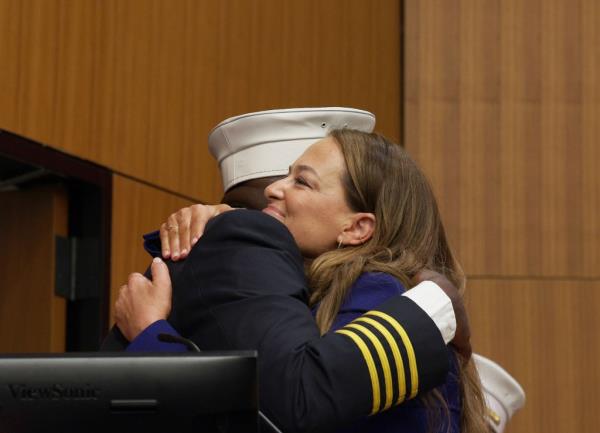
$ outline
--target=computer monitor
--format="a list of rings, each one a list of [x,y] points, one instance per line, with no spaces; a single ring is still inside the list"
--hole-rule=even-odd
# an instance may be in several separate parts
[[[0,433],[96,432],[103,433],[128,432],[143,432],[250,433],[258,431],[258,390],[256,352],[203,352],[179,354],[97,354],[23,355],[0,356]]]

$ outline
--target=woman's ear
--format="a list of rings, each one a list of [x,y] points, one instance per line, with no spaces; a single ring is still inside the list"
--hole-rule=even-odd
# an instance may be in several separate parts
[[[347,225],[338,238],[338,242],[342,245],[359,245],[368,241],[372,236],[375,229],[375,224],[376,222],[375,215],[371,213],[361,213],[353,213]]]

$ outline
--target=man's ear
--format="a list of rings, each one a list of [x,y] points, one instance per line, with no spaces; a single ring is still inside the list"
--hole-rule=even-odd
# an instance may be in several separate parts
[[[352,214],[347,224],[338,238],[338,242],[341,245],[359,245],[365,243],[372,237],[375,227],[376,220],[374,214],[361,212]]]

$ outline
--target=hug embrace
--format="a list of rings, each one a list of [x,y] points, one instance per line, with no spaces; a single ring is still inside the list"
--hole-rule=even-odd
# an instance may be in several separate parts
[[[129,351],[186,350],[156,340],[159,333],[177,334],[193,340],[202,350],[255,349],[259,354],[260,408],[284,431],[388,432],[489,432],[480,382],[470,352],[468,324],[460,297],[465,285],[465,277],[448,243],[433,192],[424,174],[403,148],[372,131],[375,118],[368,112],[350,109],[307,109],[256,113],[223,121],[211,134],[209,143],[220,164],[226,191],[222,205],[212,206],[196,205],[173,214],[157,234],[146,237],[146,249],[170,261],[155,260],[146,276],[132,274],[120,293],[115,310],[116,326],[105,343],[105,349],[125,348]],[[228,205],[257,209],[263,212],[234,209]]]

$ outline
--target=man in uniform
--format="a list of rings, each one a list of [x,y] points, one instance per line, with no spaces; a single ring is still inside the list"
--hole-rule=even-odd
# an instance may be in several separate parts
[[[249,210],[226,212],[209,222],[203,235],[184,261],[167,263],[155,259],[151,267],[153,282],[135,273],[120,294],[117,322],[132,342],[127,350],[185,350],[185,347],[159,342],[156,336],[163,332],[185,335],[204,350],[255,349],[259,352],[260,408],[285,431],[328,431],[363,416],[375,414],[389,407],[389,400],[395,405],[443,382],[448,367],[445,344],[454,336],[455,320],[450,300],[436,284],[426,281],[406,293],[389,300],[366,316],[377,323],[368,336],[349,326],[321,337],[307,304],[308,294],[304,276],[303,259],[288,229],[269,215]],[[255,189],[249,183],[265,174],[276,175],[287,173],[287,166],[310,144],[325,136],[328,129],[343,126],[370,131],[374,125],[374,115],[360,110],[334,108],[323,109],[280,110],[240,116],[221,123],[211,134],[209,140],[213,154],[216,141],[224,151],[217,154],[227,191],[225,198],[231,204],[257,205],[243,200],[257,195],[243,195],[233,202],[234,187]],[[257,167],[270,155],[281,163],[285,148],[294,148],[296,153],[287,163],[283,172]],[[113,330],[104,348],[115,348],[117,330]],[[118,316],[142,318],[132,325]]]

